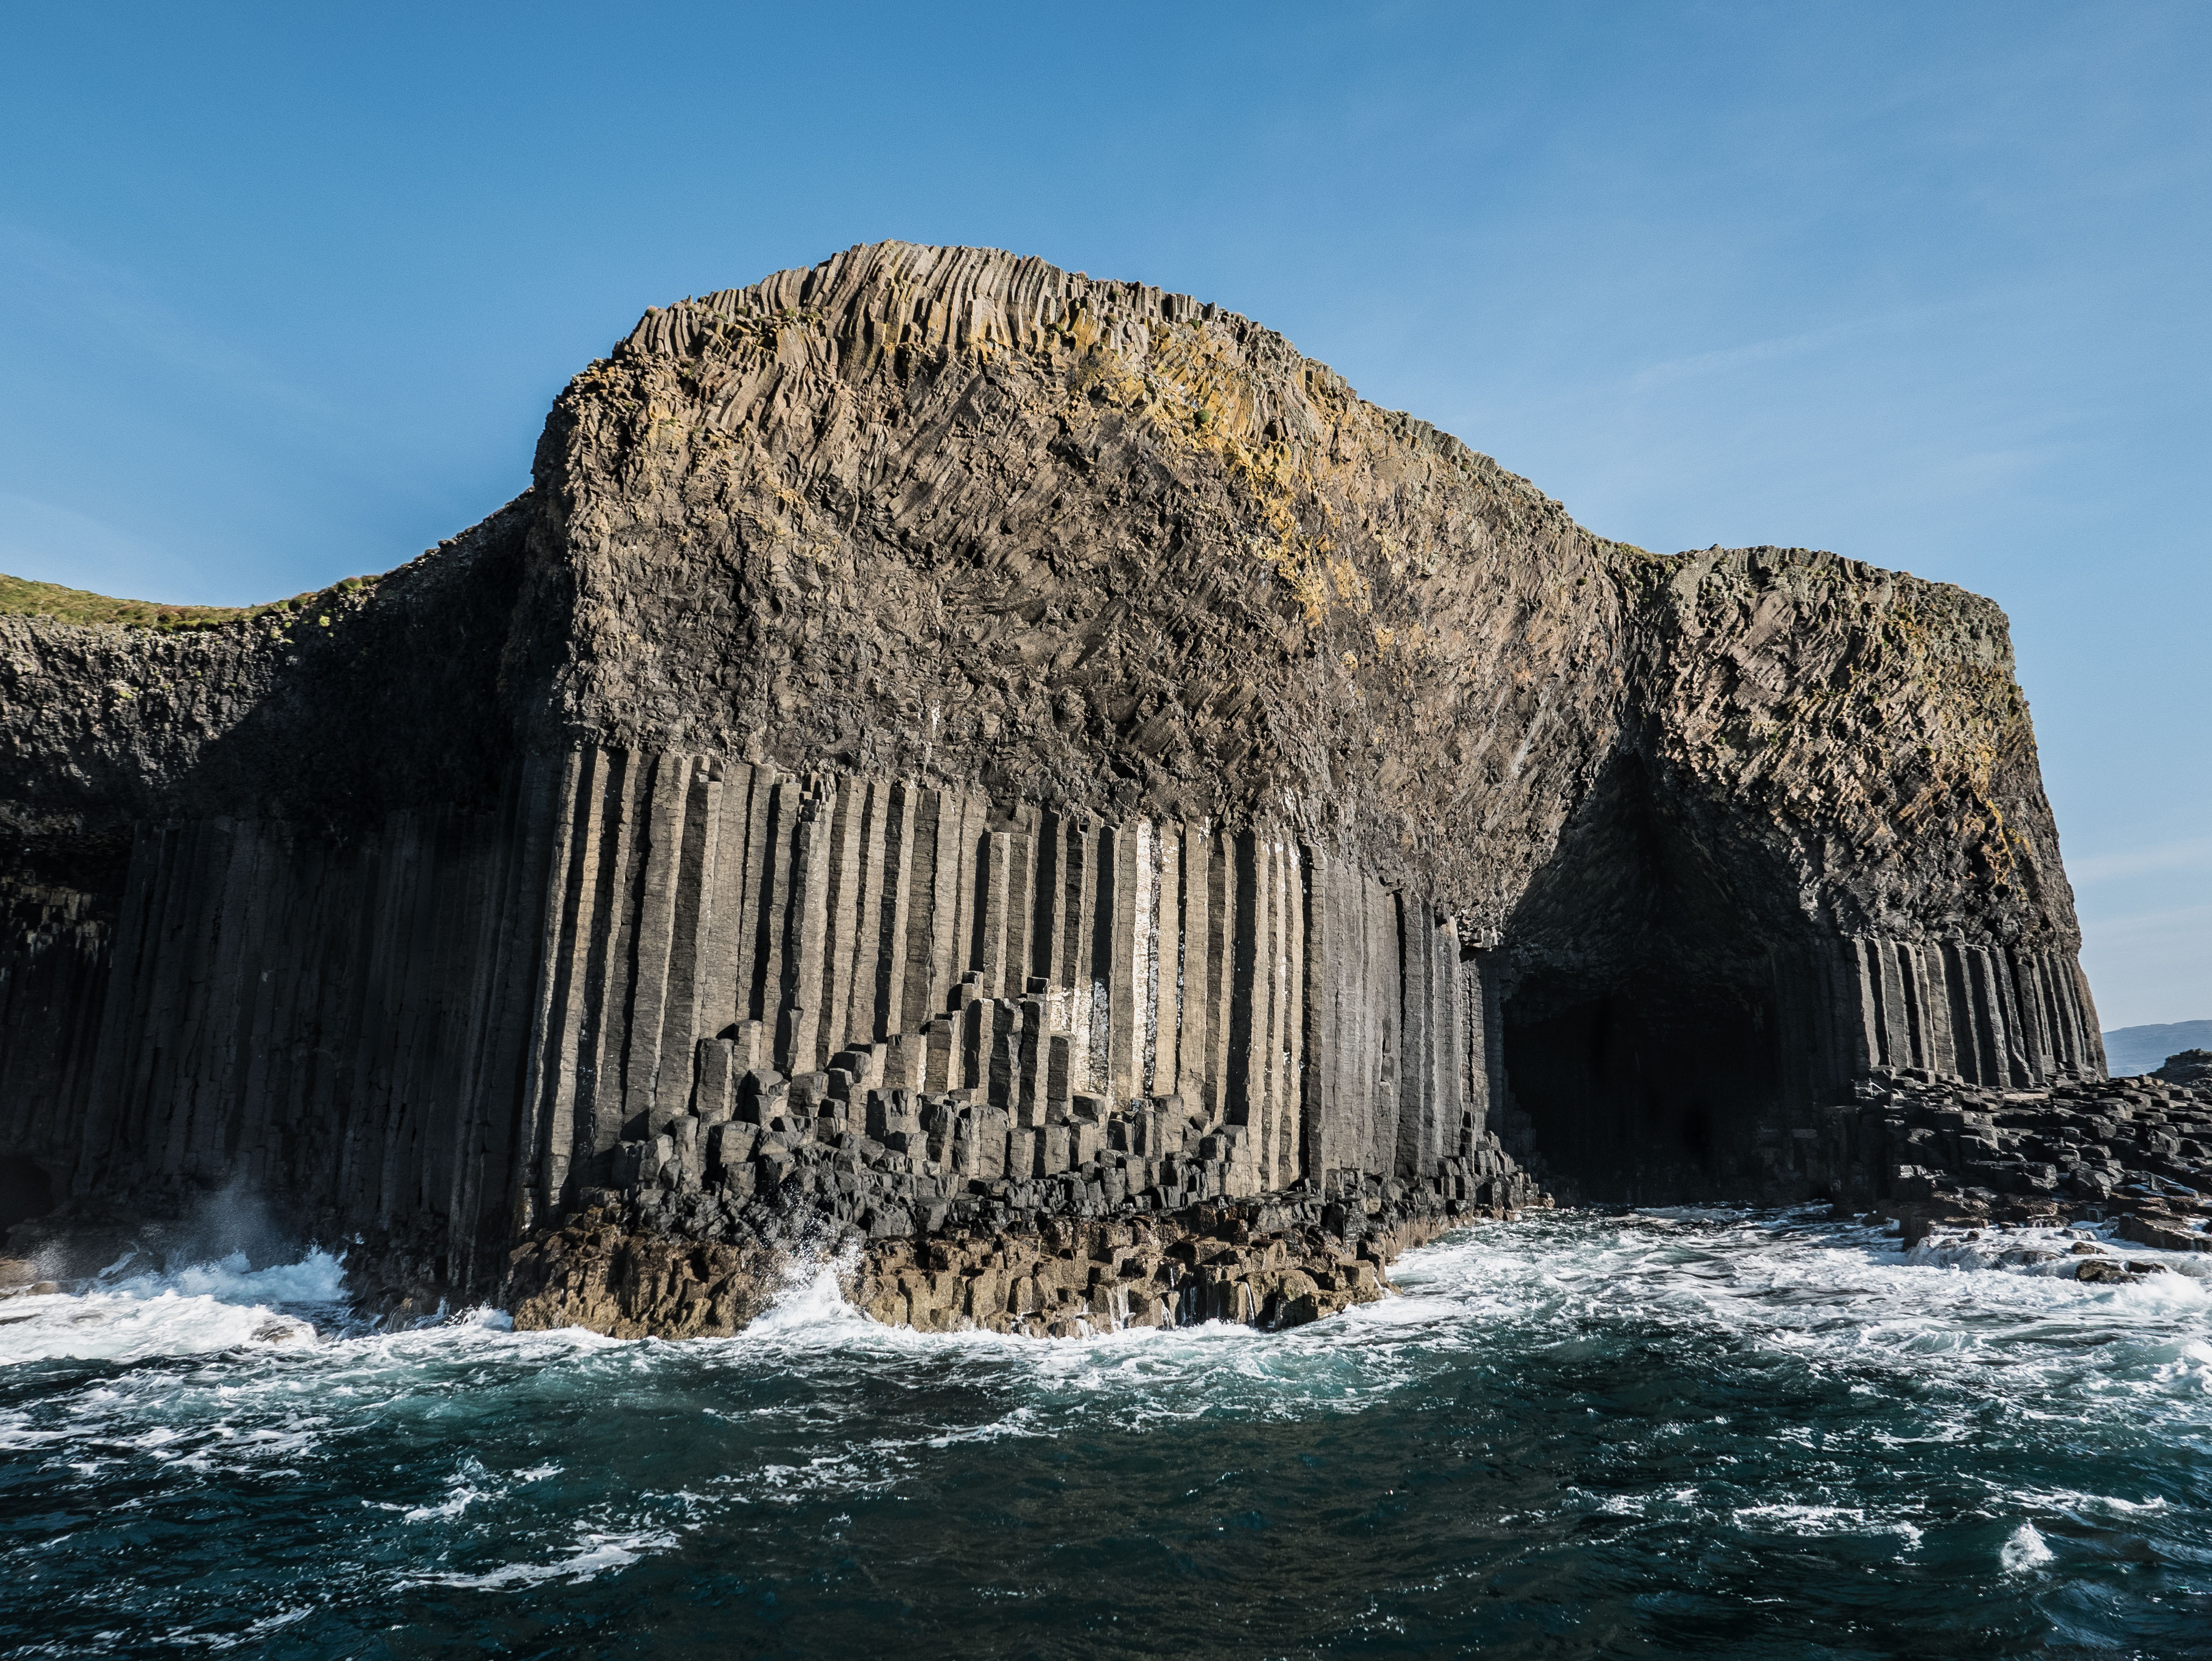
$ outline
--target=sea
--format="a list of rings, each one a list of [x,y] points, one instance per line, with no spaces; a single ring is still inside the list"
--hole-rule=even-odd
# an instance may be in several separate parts
[[[1807,1211],[1550,1212],[1453,1234],[1395,1265],[1399,1296],[1287,1333],[1218,1325],[1045,1341],[888,1330],[842,1301],[835,1265],[809,1265],[762,1321],[728,1341],[617,1342],[576,1331],[520,1333],[488,1309],[396,1332],[349,1324],[342,1253],[316,1249],[258,1268],[244,1257],[0,1304],[0,1651],[10,1656],[530,1657],[2212,1657],[2212,1260],[2180,1260],[2134,1284],[2078,1282],[2063,1232],[2000,1231],[1901,1250],[1897,1234]]]

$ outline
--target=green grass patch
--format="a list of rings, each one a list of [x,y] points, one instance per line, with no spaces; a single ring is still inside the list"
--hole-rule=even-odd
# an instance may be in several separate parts
[[[287,600],[242,607],[178,605],[111,597],[0,573],[0,614],[40,615],[74,624],[124,626],[168,631],[212,627],[240,620],[265,617],[294,618],[308,613],[323,596],[357,591],[368,585],[372,578],[351,578],[325,590],[299,595]]]

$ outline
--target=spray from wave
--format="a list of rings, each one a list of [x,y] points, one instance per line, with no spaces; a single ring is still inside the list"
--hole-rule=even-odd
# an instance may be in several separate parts
[[[373,1650],[395,1630],[422,1647],[520,1645],[644,1654],[649,1643],[834,1652],[880,1641],[884,1609],[900,1609],[915,1654],[1033,1648],[1110,1650],[1132,1622],[1190,1653],[1324,1649],[1373,1632],[1403,1647],[1556,1653],[1562,1612],[1654,1646],[1714,1654],[1803,1652],[1845,1625],[1891,1652],[2000,1655],[2065,1641],[2189,1655],[2212,1607],[2212,1284],[2179,1268],[2112,1285],[2053,1272],[2079,1246],[2135,1258],[2141,1250],[2063,1229],[1933,1240],[1905,1253],[1893,1235],[1799,1215],[1687,1212],[1546,1216],[1468,1232],[1400,1260],[1401,1296],[1280,1335],[1221,1325],[1044,1341],[878,1327],[843,1301],[837,1264],[802,1267],[766,1316],[736,1337],[679,1343],[507,1330],[488,1312],[397,1332],[344,1325],[343,1262],[326,1251],[261,1264],[236,1251],[0,1308],[0,1640],[87,1656],[243,1642],[306,1655]]]

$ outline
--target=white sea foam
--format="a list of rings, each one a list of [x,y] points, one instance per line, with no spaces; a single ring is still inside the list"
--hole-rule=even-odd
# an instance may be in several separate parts
[[[2011,1534],[1999,1551],[2000,1566],[2007,1574],[2025,1573],[2051,1561],[2055,1555],[2039,1531],[2032,1524],[2023,1523]]]
[[[186,1266],[166,1275],[149,1275],[115,1282],[112,1290],[140,1295],[172,1292],[183,1296],[204,1296],[234,1304],[332,1304],[345,1297],[343,1259],[315,1246],[297,1261],[253,1270],[243,1252],[234,1252],[219,1260]]]
[[[255,1270],[241,1253],[165,1274],[147,1274],[102,1282],[82,1293],[19,1296],[0,1305],[0,1366],[64,1359],[131,1363],[165,1355],[185,1356],[255,1345],[302,1345],[319,1342],[315,1326],[296,1311],[334,1306],[344,1295],[341,1260],[318,1248],[296,1262]]]
[[[554,1579],[576,1585],[636,1561],[646,1554],[675,1546],[678,1536],[664,1529],[646,1529],[621,1532],[581,1530],[569,1552],[550,1562],[517,1562],[472,1575],[450,1573],[424,1577],[422,1583],[495,1591],[514,1590]]]
[[[1918,1548],[1925,1535],[1921,1526],[1900,1518],[1876,1516],[1863,1506],[1778,1503],[1739,1507],[1731,1514],[1737,1525],[1808,1537],[1833,1535],[1887,1533],[1898,1536],[1907,1551]]]
[[[854,1365],[946,1364],[1012,1396],[988,1422],[918,1426],[899,1446],[1053,1435],[1074,1419],[1100,1419],[1127,1428],[1224,1415],[1264,1420],[1366,1411],[1472,1344],[1540,1343],[1554,1361],[1602,1355],[1626,1324],[1660,1332],[1710,1336],[1804,1364],[1851,1369],[1857,1389],[1882,1390],[1878,1379],[1944,1383],[2017,1403],[2022,1414],[2077,1412],[2152,1397],[2203,1408],[2212,1398],[2212,1288],[2176,1272],[2119,1286],[2079,1282],[2006,1258],[2073,1243],[2063,1233],[2006,1233],[1899,1251],[1895,1235],[1769,1214],[1686,1210],[1477,1227],[1406,1256],[1393,1271],[1402,1294],[1283,1334],[1228,1325],[1116,1331],[1050,1342],[977,1332],[933,1335],[876,1325],[843,1300],[840,1263],[806,1265],[759,1321],[732,1338],[686,1344],[628,1343],[583,1332],[516,1333],[497,1311],[475,1310],[407,1332],[321,1341],[301,1318],[343,1295],[343,1265],[326,1252],[256,1271],[238,1256],[165,1276],[133,1277],[76,1296],[20,1297],[1,1306],[0,1364],[66,1357],[122,1362],[315,1347],[318,1388],[347,1398],[405,1388],[410,1373],[477,1362],[651,1374],[670,1365],[750,1376],[778,1361],[810,1368],[828,1351]],[[292,1374],[249,1375],[225,1386],[235,1396],[280,1397],[298,1385]],[[486,1501],[483,1486],[410,1507],[425,1517],[458,1516]],[[813,1470],[821,1486],[877,1477],[831,1463]]]
[[[830,1261],[800,1260],[787,1274],[784,1283],[770,1306],[732,1342],[787,1343],[811,1348],[841,1342],[859,1331],[880,1329],[846,1300],[842,1283],[857,1266],[857,1252]]]
[[[404,1525],[416,1525],[433,1522],[449,1522],[460,1517],[472,1504],[501,1497],[506,1489],[492,1479],[474,1455],[464,1455],[445,1499],[439,1503],[404,1509],[400,1519]]]
[[[258,1271],[236,1258],[168,1276],[119,1280],[80,1296],[0,1302],[0,1361],[68,1355],[124,1363],[73,1376],[63,1397],[0,1410],[0,1447],[88,1492],[156,1493],[296,1470],[356,1487],[359,1527],[382,1540],[378,1587],[434,1585],[502,1596],[601,1579],[749,1513],[830,1529],[839,1511],[923,1496],[976,1445],[1003,1444],[1010,1464],[1066,1446],[1186,1446],[1207,1420],[1255,1428],[1296,1424],[1289,1446],[1361,1433],[1341,1418],[1437,1402],[1464,1429],[1495,1400],[1500,1435],[1558,1408],[1511,1399],[1527,1375],[1589,1395],[1598,1448],[1527,1505],[1533,1529],[1583,1517],[1656,1539],[1698,1532],[1755,1552],[1808,1542],[1871,1561],[1939,1561],[1963,1544],[2027,1588],[2082,1556],[2051,1551],[2088,1529],[2170,1531],[2177,1525],[2146,1466],[2051,1468],[2038,1486],[1978,1450],[2109,1434],[2115,1440],[2212,1434],[2212,1301],[2206,1283],[2176,1272],[2113,1286],[2064,1279],[2027,1255],[2073,1242],[2057,1232],[1950,1239],[1905,1253],[1895,1235],[1798,1215],[1685,1211],[1616,1217],[1546,1216],[1466,1230],[1405,1257],[1393,1272],[1403,1294],[1282,1334],[1226,1325],[1107,1332],[1056,1342],[880,1327],[843,1301],[838,1264],[804,1268],[758,1323],[732,1338],[685,1343],[619,1342],[579,1331],[524,1333],[482,1309],[410,1331],[282,1343],[260,1336],[275,1320],[316,1312],[343,1289],[340,1265],[324,1253]],[[1740,1395],[1695,1395],[1708,1372],[1757,1398],[1768,1379],[1816,1404],[1795,1419]],[[349,1463],[381,1438],[398,1460],[356,1477]],[[1636,1394],[1644,1374],[1674,1380],[1683,1403]],[[1194,1470],[1191,1491],[1227,1478]]]

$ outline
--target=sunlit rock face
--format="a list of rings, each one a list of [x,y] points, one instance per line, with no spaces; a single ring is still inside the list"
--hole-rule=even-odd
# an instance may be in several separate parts
[[[648,314],[556,401],[523,497],[410,566],[277,614],[172,633],[0,618],[0,773],[10,922],[0,1009],[0,1149],[38,1203],[157,1206],[243,1176],[307,1227],[359,1233],[398,1286],[491,1286],[512,1245],[597,1205],[637,1207],[647,1226],[735,1237],[771,1203],[881,1238],[1287,1195],[1306,1208],[1510,1208],[1544,1182],[1588,1200],[1790,1199],[1865,1185],[1872,1160],[1822,1129],[1877,1068],[2015,1087],[2103,1069],[2068,889],[2001,612],[1963,591],[1802,549],[1656,555],[1589,535],[1533,487],[1419,420],[1371,406],[1273,332],[1212,306],[989,251],[884,244]]]

